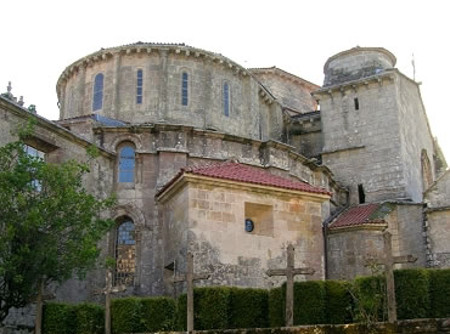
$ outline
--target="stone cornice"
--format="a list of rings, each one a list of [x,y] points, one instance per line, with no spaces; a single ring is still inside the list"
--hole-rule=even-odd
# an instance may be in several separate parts
[[[148,54],[164,52],[186,57],[190,57],[202,59],[221,65],[238,75],[244,76],[250,76],[249,71],[245,68],[231,60],[220,54],[211,52],[201,49],[195,48],[182,44],[147,43],[138,42],[138,43],[103,49],[103,48],[74,62],[65,69],[60,76],[57,83],[57,91],[59,95],[60,87],[66,79],[70,77],[73,73],[77,73],[81,69],[88,67],[98,62],[108,60],[118,55],[143,54]]]
[[[356,225],[352,225],[333,228],[331,224],[330,226],[327,230],[327,234],[335,234],[345,232],[351,232],[359,230],[360,231],[377,231],[381,232],[387,228],[388,226],[389,225],[386,222],[382,223],[368,223]]]
[[[172,195],[189,183],[198,184],[202,184],[214,187],[223,187],[227,188],[260,193],[269,194],[273,196],[283,196],[307,198],[313,201],[317,201],[322,202],[330,199],[331,195],[314,193],[309,192],[262,185],[245,182],[232,181],[218,178],[195,175],[182,171],[176,175],[162,191],[156,195],[156,198],[163,203],[172,197]]]
[[[381,47],[356,47],[351,49],[340,52],[336,54],[329,58],[328,59],[324,66],[324,72],[325,74],[329,64],[334,60],[343,56],[356,53],[363,52],[377,52],[382,53],[388,57],[391,61],[393,67],[396,63],[396,56],[386,49]]]
[[[332,96],[335,93],[339,93],[343,94],[345,91],[352,90],[355,92],[362,87],[367,87],[371,84],[377,84],[381,86],[385,80],[390,81],[395,81],[395,75],[401,73],[396,69],[389,69],[377,74],[356,80],[348,81],[340,84],[329,86],[323,87],[320,89],[311,93],[312,97],[318,97],[326,95]]]
[[[439,207],[430,207],[425,210],[426,213],[432,213],[440,211],[450,211],[450,206],[443,206]]]
[[[150,131],[152,133],[157,133],[163,131],[192,132],[193,136],[206,137],[232,142],[246,144],[254,146],[260,149],[269,149],[273,148],[285,152],[290,159],[307,167],[313,172],[320,172],[327,176],[329,182],[329,186],[340,191],[346,191],[346,189],[334,179],[334,175],[330,169],[324,165],[318,165],[315,159],[309,159],[297,152],[293,146],[280,142],[272,140],[267,141],[263,141],[239,136],[231,135],[219,132],[195,128],[191,126],[153,123],[151,124],[132,124],[119,127],[99,126],[92,128],[95,134],[104,132],[121,133],[127,133],[131,130],[138,132]],[[200,156],[184,148],[178,149],[171,148],[170,152],[178,152],[186,154],[190,157],[196,158],[205,156]],[[304,182],[310,183],[307,180],[301,179],[296,175],[290,174]],[[283,170],[287,170],[276,166],[265,166]],[[260,164],[256,166],[262,166]],[[288,169],[292,167],[290,165]]]
[[[328,154],[339,153],[345,151],[354,150],[363,149],[367,146],[363,145],[359,145],[357,146],[352,146],[341,148],[334,149],[332,150],[322,151],[322,155],[324,154]]]

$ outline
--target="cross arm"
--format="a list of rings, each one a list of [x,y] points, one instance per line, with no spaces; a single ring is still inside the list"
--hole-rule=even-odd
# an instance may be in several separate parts
[[[412,263],[416,261],[418,259],[412,255],[405,255],[403,256],[397,256],[393,257],[393,262],[396,263]]]

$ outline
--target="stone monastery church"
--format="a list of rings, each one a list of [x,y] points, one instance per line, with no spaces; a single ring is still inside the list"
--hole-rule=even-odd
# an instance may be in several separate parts
[[[279,285],[283,278],[268,277],[266,270],[286,266],[286,248],[291,243],[295,248],[296,266],[314,268],[315,274],[297,279],[344,279],[370,273],[366,262],[383,256],[383,231],[387,229],[393,236],[393,255],[414,255],[418,261],[398,266],[450,267],[450,177],[445,160],[430,130],[418,83],[396,70],[396,57],[386,49],[377,47],[357,47],[331,56],[324,65],[324,81],[321,87],[276,67],[248,69],[219,54],[179,44],[138,43],[102,49],[76,61],[65,69],[56,84],[61,116],[58,121],[50,121],[21,107],[9,91],[0,98],[0,145],[15,139],[11,132],[30,117],[37,119],[35,134],[27,144],[41,153],[47,161],[56,163],[72,158],[86,161],[86,147],[95,144],[102,154],[92,164],[86,187],[101,198],[116,193],[117,205],[109,214],[118,224],[102,241],[103,256],[116,257],[114,284],[126,284],[127,295],[170,295],[181,292],[183,286],[172,283],[171,278],[186,271],[186,252],[194,253],[195,271],[212,273],[210,279],[201,281],[199,285],[220,285],[267,288]],[[85,281],[70,280],[57,293],[58,299],[76,301],[100,298],[93,293],[104,286],[105,270],[100,268],[90,273]]]

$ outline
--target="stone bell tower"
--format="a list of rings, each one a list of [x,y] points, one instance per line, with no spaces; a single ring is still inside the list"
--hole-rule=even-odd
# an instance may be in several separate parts
[[[323,139],[322,158],[323,164],[329,167],[340,181],[350,188],[350,204],[390,200],[410,200],[414,202],[421,202],[423,192],[433,177],[433,140],[429,127],[418,84],[395,69],[396,57],[385,48],[369,48],[357,47],[337,54],[328,59],[324,67],[325,78],[323,87],[312,95],[320,102]]]

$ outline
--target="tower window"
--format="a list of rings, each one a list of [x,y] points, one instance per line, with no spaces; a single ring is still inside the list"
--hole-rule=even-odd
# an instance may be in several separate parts
[[[187,72],[183,72],[182,75],[182,85],[181,89],[182,97],[182,101],[181,101],[183,106],[187,106],[188,104],[188,74]]]
[[[365,194],[364,189],[362,184],[358,184],[358,188],[359,202],[361,204],[365,203]]]
[[[138,69],[136,75],[137,73],[136,82],[136,103],[138,104],[142,104],[143,96],[143,71],[142,69]]]
[[[354,98],[354,106],[355,110],[359,110],[359,102],[358,98]]]
[[[132,285],[134,281],[135,271],[135,263],[136,251],[135,246],[136,242],[135,235],[135,227],[133,221],[129,219],[125,219],[117,228],[117,235],[115,249],[116,270],[115,273],[115,285]]]
[[[133,147],[129,146],[124,146],[120,151],[119,160],[118,181],[121,183],[130,183],[134,182],[135,166],[135,151]]]
[[[99,110],[102,109],[103,97],[104,76],[102,73],[98,73],[100,74],[97,74],[94,81],[93,102],[93,111]]]
[[[224,83],[223,88],[223,101],[224,115],[228,117],[230,112],[230,88],[228,83]]]

